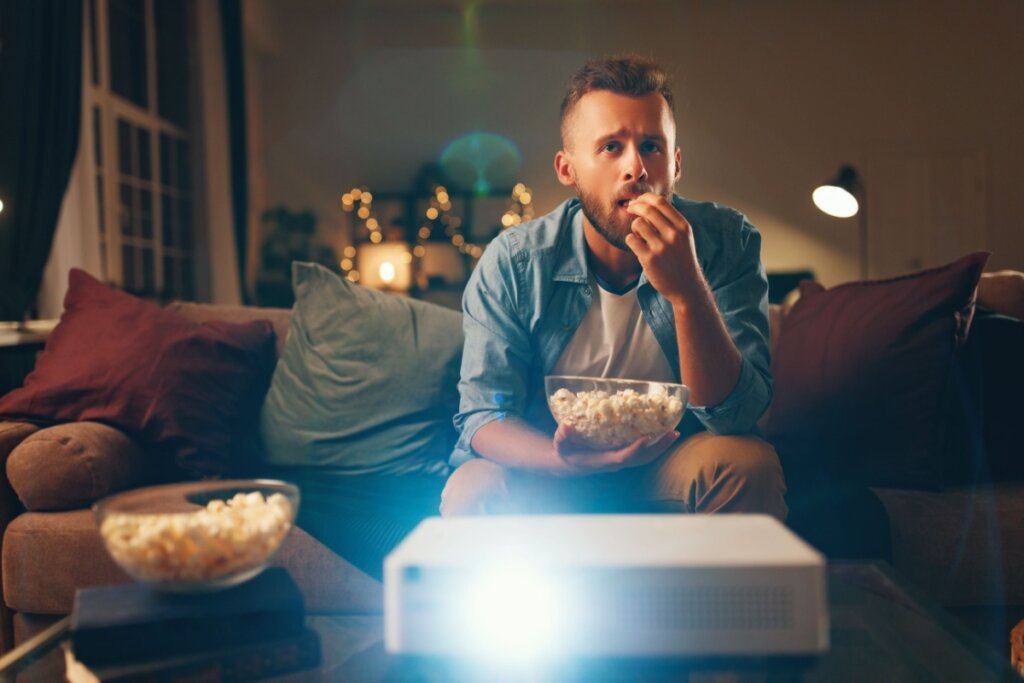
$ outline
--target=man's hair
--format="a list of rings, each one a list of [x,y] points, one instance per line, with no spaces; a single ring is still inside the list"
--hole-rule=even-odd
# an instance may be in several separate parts
[[[567,138],[567,119],[571,111],[583,96],[592,91],[603,90],[631,97],[639,97],[655,92],[661,94],[668,104],[670,111],[674,113],[674,102],[667,75],[661,67],[651,59],[632,54],[628,55],[590,60],[571,77],[567,91],[561,105],[560,124],[563,146]]]

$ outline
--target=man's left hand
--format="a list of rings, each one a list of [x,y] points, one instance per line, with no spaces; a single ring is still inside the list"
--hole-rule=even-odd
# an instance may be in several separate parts
[[[669,198],[652,193],[645,193],[631,202],[627,210],[636,216],[631,225],[631,233],[625,237],[625,242],[637,257],[651,285],[672,304],[685,304],[706,287],[696,254],[691,226],[675,207]]]

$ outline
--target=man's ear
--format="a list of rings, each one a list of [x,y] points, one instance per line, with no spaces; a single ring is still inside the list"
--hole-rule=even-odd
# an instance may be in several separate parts
[[[674,153],[675,168],[674,177],[674,181],[678,181],[681,176],[681,149],[678,147],[676,147]]]
[[[574,167],[568,153],[563,150],[559,150],[554,157],[554,166],[557,178],[560,183],[565,186],[575,187],[576,183]]]

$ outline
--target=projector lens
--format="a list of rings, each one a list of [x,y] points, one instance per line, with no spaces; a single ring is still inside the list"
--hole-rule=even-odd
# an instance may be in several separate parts
[[[558,595],[551,580],[540,572],[531,568],[503,568],[483,572],[474,579],[463,595],[461,630],[465,636],[469,654],[486,658],[517,659],[543,657],[555,651],[557,633]]]

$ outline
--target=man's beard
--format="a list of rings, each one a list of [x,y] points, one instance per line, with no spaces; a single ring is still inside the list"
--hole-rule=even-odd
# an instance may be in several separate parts
[[[617,213],[618,204],[613,201],[610,205],[604,202],[596,196],[585,191],[577,184],[577,192],[584,215],[597,232],[613,246],[623,251],[632,252],[625,242],[625,237],[631,233],[631,225],[636,216],[621,218]],[[624,193],[642,194],[654,191],[647,183],[638,183],[625,188]]]

